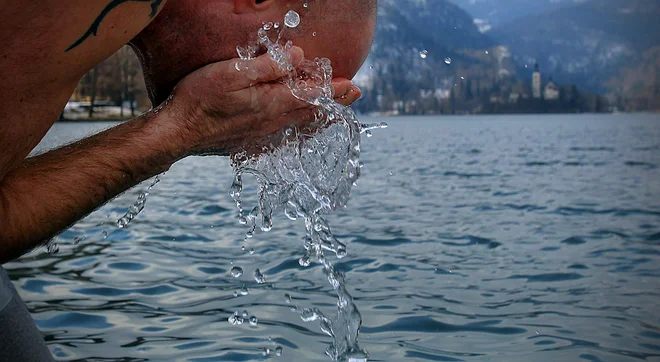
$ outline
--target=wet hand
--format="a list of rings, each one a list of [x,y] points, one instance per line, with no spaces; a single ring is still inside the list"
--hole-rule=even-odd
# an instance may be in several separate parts
[[[173,98],[162,111],[168,114],[166,124],[161,126],[173,134],[182,157],[190,155],[228,155],[271,134],[277,133],[294,122],[297,127],[314,119],[303,115],[311,115],[314,107],[297,99],[291,93],[287,86],[277,81],[287,74],[265,54],[252,60],[244,60],[236,59],[210,64],[190,74],[179,83],[173,93]],[[348,106],[359,98],[361,91],[346,79],[337,79],[332,82],[335,89],[335,101]],[[304,59],[303,50],[295,46],[291,51],[291,63],[297,65]]]

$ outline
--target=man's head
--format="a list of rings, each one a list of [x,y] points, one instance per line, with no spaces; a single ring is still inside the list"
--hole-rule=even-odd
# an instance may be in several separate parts
[[[150,98],[154,104],[162,103],[179,80],[189,73],[209,63],[236,58],[236,45],[245,45],[256,40],[257,30],[266,22],[283,22],[284,16],[289,10],[294,10],[301,15],[301,25],[294,29],[287,28],[283,34],[283,40],[292,40],[294,44],[304,49],[306,58],[327,57],[332,61],[334,76],[351,79],[365,60],[371,46],[375,29],[377,0],[170,0],[152,23],[131,42],[142,62]]]

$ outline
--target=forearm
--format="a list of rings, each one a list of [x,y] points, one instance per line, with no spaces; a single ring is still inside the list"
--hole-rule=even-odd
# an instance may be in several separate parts
[[[164,112],[157,115],[150,113],[91,137],[61,148],[27,159],[18,167],[7,173],[0,183],[0,259],[0,263],[13,259],[52,237],[125,190],[150,177],[167,170],[183,153],[173,150],[172,145],[178,141],[157,125],[167,124]],[[163,122],[157,122],[156,116]]]

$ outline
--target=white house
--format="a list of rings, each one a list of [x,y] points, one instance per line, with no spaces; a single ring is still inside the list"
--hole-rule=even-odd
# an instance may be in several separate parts
[[[545,87],[544,90],[544,96],[545,100],[558,100],[560,92],[558,86],[551,81],[549,81]]]

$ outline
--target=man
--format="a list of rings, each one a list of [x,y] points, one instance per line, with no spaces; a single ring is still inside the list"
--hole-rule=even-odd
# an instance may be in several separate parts
[[[0,89],[0,264],[16,258],[66,228],[121,192],[154,175],[165,171],[177,160],[192,155],[227,155],[242,145],[279,130],[290,120],[309,113],[309,106],[295,99],[284,85],[276,82],[284,73],[265,56],[258,57],[248,65],[256,79],[248,79],[245,73],[235,70],[235,46],[249,42],[262,22],[281,21],[289,8],[298,11],[304,20],[299,29],[287,29],[284,37],[307,49],[307,57],[325,56],[333,61],[336,77],[333,83],[338,101],[348,105],[361,95],[349,81],[366,58],[374,33],[376,0],[308,0],[306,8],[301,0],[169,0],[88,0],[27,2],[20,0],[5,0],[0,18],[0,63],[3,85]],[[146,82],[153,104],[160,105],[171,93],[174,97],[157,112],[153,111],[89,138],[35,157],[26,158],[54,123],[81,77],[96,64],[131,40],[143,63]],[[0,267],[0,360],[21,361],[43,361],[52,358],[4,271]],[[299,47],[291,51],[293,63],[298,64],[305,56]]]

